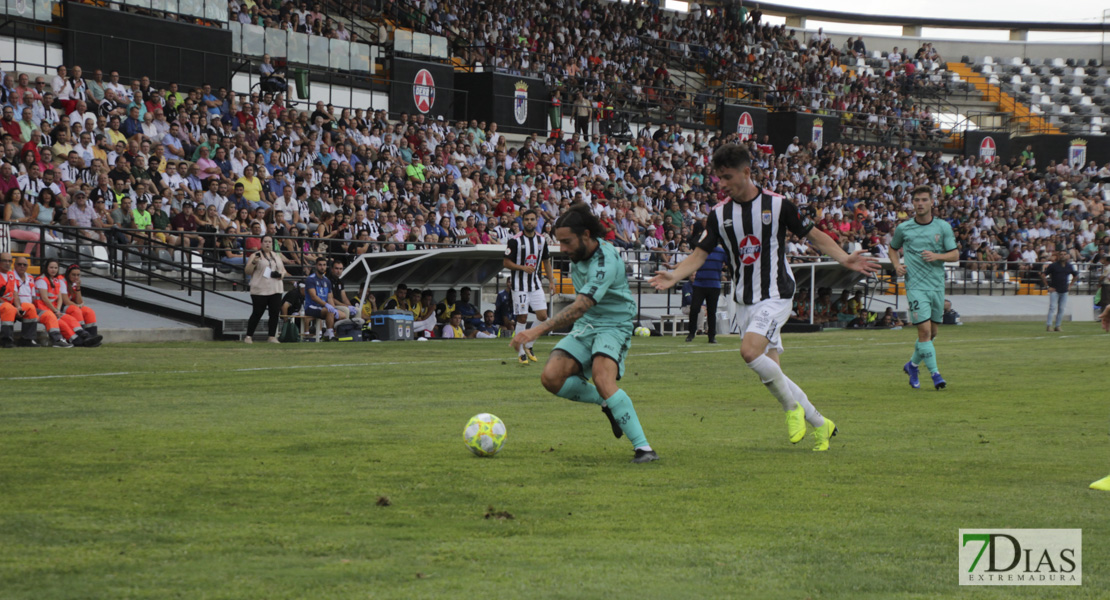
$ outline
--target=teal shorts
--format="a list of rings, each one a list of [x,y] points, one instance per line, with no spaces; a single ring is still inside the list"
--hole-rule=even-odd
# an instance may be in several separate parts
[[[615,361],[618,366],[618,379],[622,378],[625,370],[624,361],[631,344],[633,329],[631,325],[624,327],[596,327],[589,325],[581,326],[576,324],[568,334],[554,348],[568,354],[579,364],[584,378],[591,379],[593,358],[598,355],[605,356]]]
[[[910,322],[915,325],[928,321],[943,323],[944,297],[944,291],[915,290],[907,289],[906,294],[908,305],[908,314]]]

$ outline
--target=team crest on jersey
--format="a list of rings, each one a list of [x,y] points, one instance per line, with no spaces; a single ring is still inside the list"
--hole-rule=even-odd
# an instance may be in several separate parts
[[[759,238],[753,235],[749,235],[742,239],[739,245],[739,257],[742,263],[746,265],[750,265],[758,261],[761,255],[761,244]]]
[[[938,244],[941,236],[939,233],[934,235],[934,241]]]
[[[768,210],[764,210],[761,214],[761,220],[764,225],[769,225],[772,220],[772,211]]]
[[[538,264],[538,258],[535,254],[531,254],[526,257],[525,261],[525,265],[534,267]]]

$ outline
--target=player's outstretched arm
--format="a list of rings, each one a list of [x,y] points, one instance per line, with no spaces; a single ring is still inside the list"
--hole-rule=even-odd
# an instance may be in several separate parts
[[[814,227],[806,236],[813,245],[824,254],[828,255],[846,268],[868,275],[875,273],[880,269],[879,263],[869,256],[863,256],[861,249],[851,254],[846,253],[831,237]]]
[[[519,351],[522,346],[535,340],[553,330],[568,326],[572,324],[597,303],[592,298],[583,294],[579,294],[573,303],[548,320],[515,335],[510,342],[510,346]]]
[[[657,290],[664,290],[669,288],[682,281],[694,273],[703,265],[709,254],[704,250],[696,247],[692,253],[672,270],[668,271],[665,270],[657,271],[656,275],[649,279],[649,283]]]
[[[1110,332],[1110,305],[1106,306],[1100,316],[1101,325],[1104,330]]]

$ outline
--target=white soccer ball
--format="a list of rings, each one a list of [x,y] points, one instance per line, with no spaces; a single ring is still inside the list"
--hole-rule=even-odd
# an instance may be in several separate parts
[[[481,413],[471,418],[464,429],[464,443],[471,452],[480,457],[491,457],[498,453],[504,444],[506,437],[506,428],[503,422],[496,416],[488,413]]]
[[[634,335],[638,337],[650,337],[651,333],[650,329],[646,327],[641,326],[634,329]]]

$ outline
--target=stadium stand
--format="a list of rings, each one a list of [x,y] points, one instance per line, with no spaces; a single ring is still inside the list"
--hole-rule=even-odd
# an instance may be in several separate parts
[[[1110,113],[1106,100],[1110,71],[1093,60],[1081,65],[1073,59],[1057,58],[1045,59],[1038,64],[1031,60],[1018,57],[966,57],[964,63],[987,80],[987,84],[999,87],[1048,123],[1048,127],[1068,133],[1101,135]]]
[[[109,253],[160,258],[152,268],[198,267],[243,281],[242,262],[264,231],[277,236],[289,272],[303,276],[319,255],[350,260],[365,253],[503,242],[519,232],[522,209],[539,208],[544,233],[572,201],[590,202],[640,276],[681,259],[701,232],[708,209],[719,200],[708,160],[723,142],[745,142],[756,157],[756,177],[764,186],[787,195],[848,250],[863,248],[885,257],[891,227],[909,214],[908,190],[925,183],[935,188],[942,217],[952,222],[963,251],[953,282],[988,282],[1020,289],[1053,250],[1064,249],[1092,278],[1110,251],[1105,205],[1110,201],[1110,164],[1072,165],[1027,153],[999,161],[940,152],[948,139],[921,98],[962,91],[1027,107],[1047,131],[1099,134],[1110,108],[1103,105],[1109,75],[1105,67],[1061,59],[1042,61],[980,57],[947,64],[932,44],[881,51],[854,37],[838,47],[821,31],[802,34],[715,9],[684,18],[649,6],[582,3],[578,25],[543,23],[539,13],[572,8],[567,4],[479,3],[462,0],[431,5],[424,20],[413,18],[415,4],[389,4],[383,14],[396,27],[405,25],[452,38],[465,62],[508,74],[541,76],[595,120],[610,105],[665,119],[663,125],[606,137],[595,129],[557,136],[501,134],[494,123],[291,102],[288,87],[231,90],[229,81],[188,88],[140,75],[124,81],[116,71],[83,74],[77,64],[1,73],[3,157],[0,186],[14,238],[35,256],[57,256],[59,245],[81,238],[101,259]],[[765,140],[741,140],[736,133],[684,128],[676,117],[704,118],[727,98],[779,112],[810,112],[841,117],[844,142],[797,141],[777,151]],[[343,39],[343,20],[295,3],[231,5],[231,19]],[[797,260],[812,260],[812,250],[791,239]],[[254,68],[272,74],[269,56]],[[918,143],[934,144],[934,151],[914,151]],[[722,23],[733,33],[718,39]],[[532,16],[508,21],[508,13]]]

